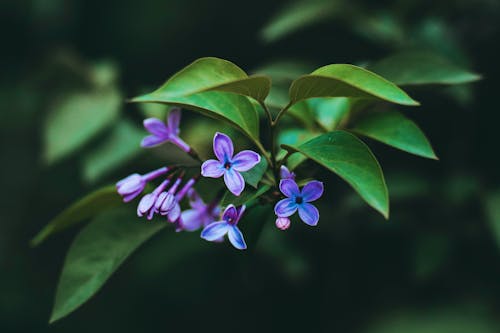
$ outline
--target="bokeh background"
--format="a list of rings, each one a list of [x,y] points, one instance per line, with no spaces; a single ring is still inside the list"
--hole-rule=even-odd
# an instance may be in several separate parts
[[[1,153],[0,248],[0,332],[48,332],[227,331],[280,331],[390,333],[500,333],[500,206],[498,128],[500,117],[498,102],[500,3],[494,0],[368,1],[316,1],[192,1],[3,0],[0,4],[0,67]],[[407,89],[423,106],[407,111],[429,137],[441,161],[426,160],[368,141],[383,167],[390,191],[391,217],[388,222],[363,203],[349,187],[332,175],[326,195],[320,203],[321,225],[313,229],[296,222],[285,234],[268,222],[254,250],[242,255],[227,246],[201,243],[195,234],[176,234],[166,230],[145,244],[123,265],[96,296],[70,316],[49,326],[48,321],[64,256],[78,228],[59,234],[36,248],[29,247],[29,240],[64,207],[91,190],[113,182],[136,170],[144,171],[163,162],[165,152],[144,153],[136,148],[145,133],[140,125],[143,116],[164,113],[164,109],[126,104],[124,100],[159,86],[166,78],[195,59],[206,55],[228,59],[250,72],[273,61],[291,60],[314,67],[331,63],[366,63],[405,49],[430,49],[456,64],[482,75],[482,81],[453,87],[441,86]],[[187,140],[202,146],[213,133],[214,122],[189,113],[182,128]],[[65,133],[78,134],[66,141]]]

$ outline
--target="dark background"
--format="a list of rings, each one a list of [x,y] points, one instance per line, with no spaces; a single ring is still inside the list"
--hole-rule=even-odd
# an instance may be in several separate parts
[[[278,232],[269,222],[255,250],[243,254],[223,245],[207,246],[191,251],[178,250],[183,241],[191,241],[195,235],[165,233],[155,236],[127,261],[96,296],[70,316],[49,326],[48,321],[64,256],[76,230],[65,232],[36,248],[29,248],[29,240],[52,218],[75,199],[103,184],[113,183],[135,169],[139,161],[129,161],[92,185],[81,178],[80,152],[47,166],[42,157],[43,123],[53,98],[67,84],[58,64],[61,53],[89,64],[104,59],[113,62],[120,73],[118,83],[124,97],[136,96],[147,87],[155,87],[192,60],[204,56],[215,56],[233,61],[247,71],[277,59],[303,59],[318,66],[331,63],[358,63],[379,59],[405,46],[389,36],[371,35],[368,28],[350,23],[346,16],[320,20],[273,42],[265,42],[258,33],[287,2],[281,1],[122,1],[64,0],[8,1],[0,3],[0,68],[1,152],[0,249],[0,332],[34,332],[187,331],[241,331],[416,332],[500,332],[500,268],[498,220],[492,212],[498,205],[499,166],[497,133],[500,114],[498,107],[500,4],[494,0],[356,2],[368,18],[382,13],[399,21],[408,30],[403,39],[416,39],[414,28],[429,20],[446,29],[446,34],[436,33],[434,42],[448,58],[483,76],[483,80],[452,90],[448,87],[407,89],[423,106],[407,111],[428,135],[441,161],[425,160],[369,141],[384,170],[391,195],[391,219],[386,221],[358,199],[351,189],[332,175],[326,194],[319,205],[323,218],[315,230],[297,222],[285,233]],[[122,114],[139,126],[142,117],[135,106],[124,104]],[[449,43],[457,47],[446,50]]]

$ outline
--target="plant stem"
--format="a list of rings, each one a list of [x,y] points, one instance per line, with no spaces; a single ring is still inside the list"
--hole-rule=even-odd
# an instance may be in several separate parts
[[[272,114],[263,101],[261,101],[260,104],[268,117],[270,134],[271,140],[271,157],[272,163],[270,164],[273,170],[274,181],[276,185],[279,179],[279,169],[277,168],[278,162],[277,164],[276,151],[276,123],[273,119]]]

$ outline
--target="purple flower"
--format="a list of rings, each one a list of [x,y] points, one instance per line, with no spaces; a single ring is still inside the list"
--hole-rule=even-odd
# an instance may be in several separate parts
[[[169,113],[166,123],[156,118],[148,118],[143,121],[144,126],[152,135],[146,137],[141,141],[141,146],[147,148],[156,146],[166,142],[170,142],[176,145],[184,151],[189,153],[191,149],[189,145],[182,140],[179,136],[179,126],[181,117],[181,113],[180,109],[176,108]]]
[[[221,238],[227,234],[229,240],[234,247],[238,249],[243,250],[247,248],[245,241],[241,232],[237,226],[237,224],[245,210],[245,205],[240,206],[238,209],[232,204],[227,207],[223,213],[222,217],[222,221],[213,222],[206,226],[203,230],[201,234],[201,238],[210,241],[217,241]]]
[[[294,172],[289,171],[289,170],[286,166],[282,165],[280,168],[280,175],[281,179],[290,179],[294,180],[296,175],[295,174]]]
[[[297,210],[302,221],[309,225],[313,226],[317,225],[319,218],[319,213],[316,207],[309,203],[320,198],[323,193],[323,183],[318,181],[311,181],[305,185],[301,192],[295,181],[290,179],[284,179],[280,181],[280,190],[287,198],[279,201],[275,206],[275,214],[279,217],[288,217],[294,214]]]
[[[281,230],[285,230],[289,228],[290,224],[290,219],[287,217],[278,217],[275,223],[277,228],[278,228]]]
[[[205,161],[201,167],[201,174],[205,177],[218,178],[224,175],[224,181],[229,190],[238,197],[244,189],[245,185],[244,179],[240,173],[251,169],[260,162],[260,155],[250,150],[245,150],[240,152],[233,157],[234,149],[232,141],[227,135],[217,132],[214,137],[213,142],[213,150],[218,160],[212,159]]]
[[[135,173],[123,179],[116,183],[117,192],[123,197],[123,202],[128,202],[132,200],[140,194],[144,189],[147,183],[155,178],[168,172],[170,168],[165,167],[158,169],[144,175],[140,175]]]
[[[169,189],[168,191],[164,191],[159,194],[156,200],[155,205],[155,212],[163,216],[167,216],[171,212],[174,207],[176,203],[175,193],[179,186],[182,181],[182,177],[178,177],[173,185]]]
[[[218,204],[218,199],[209,204],[205,204],[202,199],[199,195],[194,189],[190,189],[188,196],[191,209],[185,210],[181,215],[180,223],[180,227],[184,230],[189,231],[193,231],[206,226],[213,221],[217,219],[220,213],[220,208]]]
[[[161,183],[154,191],[143,196],[138,205],[137,210],[137,215],[140,217],[146,215],[147,219],[150,220],[152,219],[154,214],[157,212],[155,205],[157,201],[159,196],[164,190],[168,185],[170,183],[170,179],[168,178]]]

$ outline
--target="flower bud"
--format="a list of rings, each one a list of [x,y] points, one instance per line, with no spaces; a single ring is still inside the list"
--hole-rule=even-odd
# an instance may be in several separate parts
[[[278,217],[275,223],[277,228],[281,230],[285,230],[289,228],[290,226],[290,219],[287,217]]]

